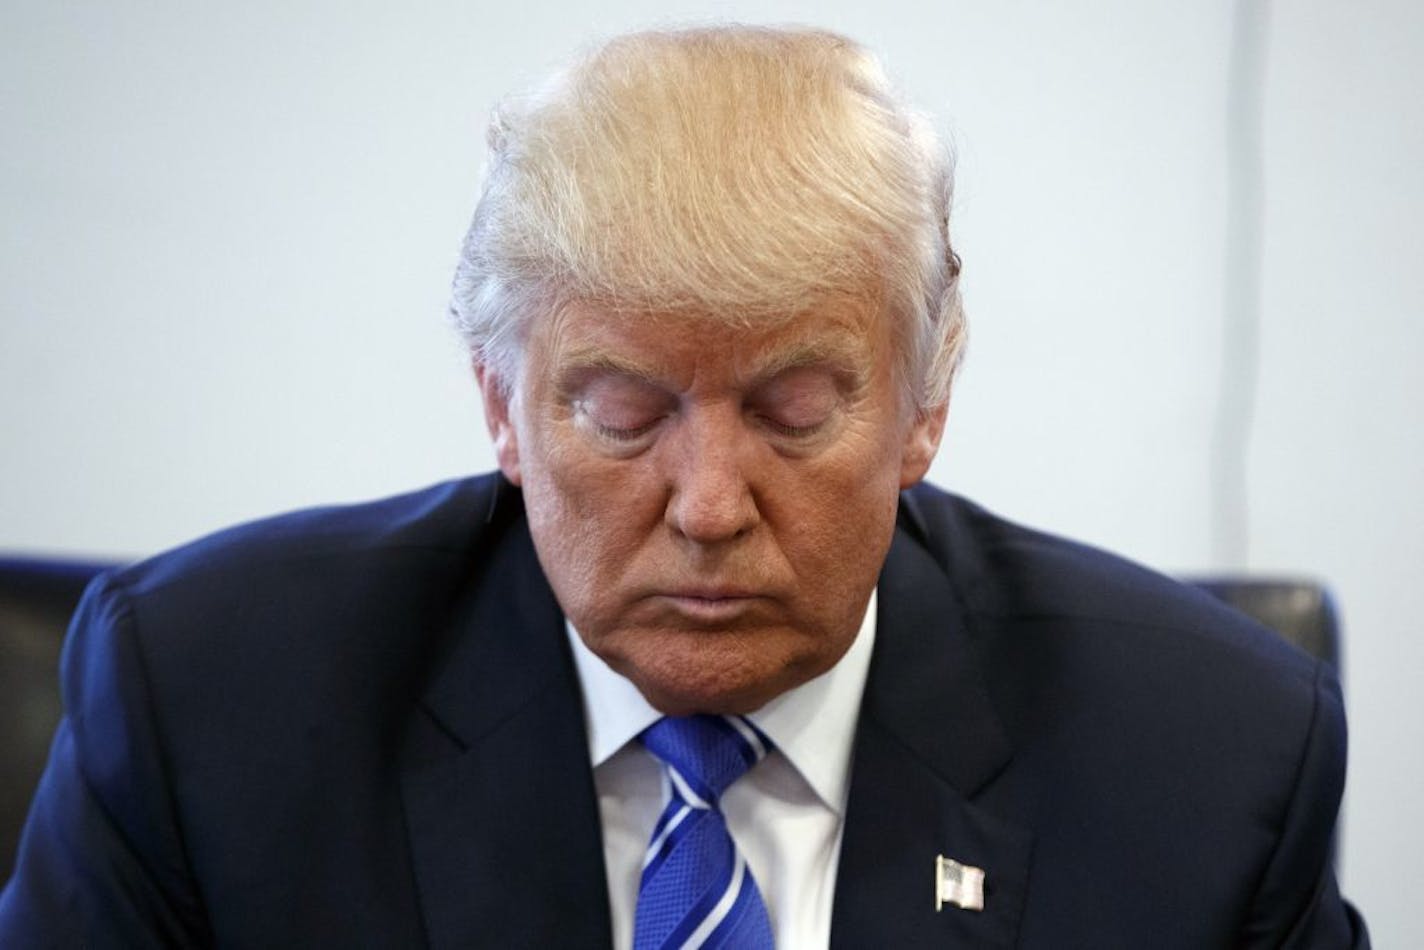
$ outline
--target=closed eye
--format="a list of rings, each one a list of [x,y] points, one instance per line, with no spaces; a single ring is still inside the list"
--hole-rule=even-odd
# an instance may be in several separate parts
[[[841,404],[841,394],[835,374],[821,367],[793,367],[779,374],[758,388],[752,395],[750,406],[759,424],[779,437],[795,440],[811,438],[823,432]]]
[[[595,432],[602,437],[619,442],[633,442],[648,434],[661,422],[663,417],[655,418],[643,424],[630,427],[622,427],[612,426],[599,422],[590,416],[590,423]]]
[[[621,446],[628,446],[646,437],[676,408],[676,403],[669,393],[643,379],[616,372],[596,372],[582,380],[571,402],[576,417],[584,428],[599,439]]]
[[[824,421],[806,425],[792,425],[778,420],[770,416],[762,415],[759,419],[760,424],[781,436],[795,439],[808,438],[817,434],[824,426]]]

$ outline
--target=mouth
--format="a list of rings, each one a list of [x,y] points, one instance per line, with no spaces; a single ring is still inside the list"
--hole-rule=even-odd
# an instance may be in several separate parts
[[[733,622],[744,617],[753,610],[762,597],[751,592],[726,590],[694,590],[690,591],[671,591],[657,595],[654,599],[666,609],[689,620],[700,624],[715,625]]]

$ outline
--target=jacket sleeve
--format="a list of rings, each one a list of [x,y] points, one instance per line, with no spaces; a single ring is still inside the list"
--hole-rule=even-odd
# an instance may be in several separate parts
[[[102,576],[89,587],[72,622],[60,669],[65,711],[26,823],[13,876],[0,896],[0,947],[71,947],[200,946],[210,943],[199,898],[188,867],[148,687],[141,646],[126,595],[111,579]]]
[[[1360,915],[1339,894],[1333,866],[1333,842],[1335,825],[1344,784],[1346,757],[1346,726],[1338,683],[1330,666],[1320,662],[1316,675],[1314,711],[1277,844],[1256,892],[1239,946],[1253,948],[1288,948],[1292,950],[1326,950],[1330,948],[1370,948],[1369,936]]]

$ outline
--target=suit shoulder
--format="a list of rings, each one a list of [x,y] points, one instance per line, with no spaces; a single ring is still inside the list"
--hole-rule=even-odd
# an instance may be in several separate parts
[[[175,682],[204,669],[224,681],[233,682],[226,669],[263,668],[262,676],[249,677],[256,684],[282,670],[299,670],[326,663],[329,674],[359,672],[358,657],[394,659],[415,654],[461,600],[481,565],[523,519],[519,492],[493,475],[443,483],[407,494],[366,503],[303,510],[229,528],[108,575],[92,589],[106,603],[102,616],[121,619],[134,631],[157,676],[166,670]]]
[[[518,495],[493,474],[439,483],[419,490],[367,502],[302,509],[229,527],[157,555],[115,573],[114,583],[138,598],[175,586],[200,584],[207,578],[287,577],[294,568],[357,562],[403,551],[441,557],[477,549],[482,535],[491,530],[500,494]]]
[[[1068,774],[1133,776],[1121,782],[1141,786],[1143,801],[1166,796],[1200,804],[1200,815],[1243,809],[1279,816],[1288,811],[1304,756],[1313,748],[1321,756],[1311,790],[1327,801],[1338,800],[1345,758],[1344,718],[1337,679],[1329,665],[1298,650],[1279,635],[1205,593],[1112,554],[1008,522],[967,501],[930,489],[919,489],[907,498],[904,523],[961,603],[963,624],[989,693],[1022,762],[1055,777]],[[1199,775],[1232,774],[1235,792],[1198,782]]]
[[[1108,551],[1008,521],[970,501],[924,484],[904,493],[902,521],[943,568],[970,613],[994,620],[992,626],[1046,623],[1068,634],[1075,632],[1126,640],[1139,636],[1143,645],[1156,649],[1173,642],[1199,651],[1232,653],[1235,662],[1260,663],[1304,682],[1316,679],[1315,661],[1267,628],[1202,591]]]
[[[296,724],[344,735],[366,735],[352,725],[403,709],[463,616],[484,568],[523,527],[519,492],[492,476],[450,482],[371,503],[300,511],[230,528],[94,581],[72,627],[65,655],[67,694],[78,697],[86,679],[127,655],[126,670],[141,669],[153,715],[162,722],[175,756],[203,758],[209,732],[254,753],[253,734],[268,737],[263,755],[283,747],[275,738]],[[371,725],[370,736],[380,736],[381,725]]]

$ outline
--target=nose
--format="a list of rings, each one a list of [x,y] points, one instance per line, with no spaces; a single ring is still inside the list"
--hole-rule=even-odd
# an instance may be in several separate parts
[[[698,544],[711,545],[725,542],[747,534],[759,523],[761,516],[754,496],[751,477],[754,473],[753,447],[738,412],[732,406],[691,413],[682,419],[668,458],[666,474],[671,490],[664,519],[678,534]]]

